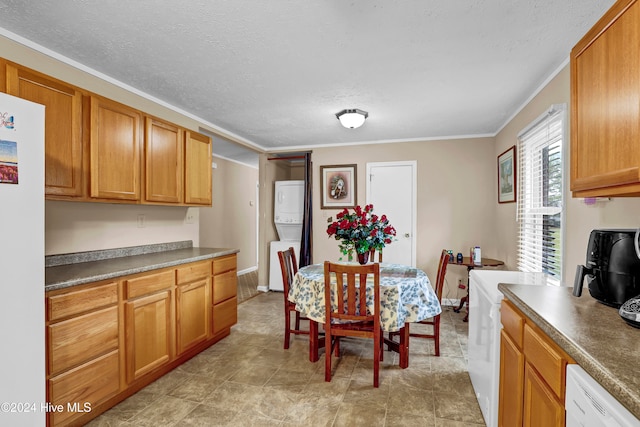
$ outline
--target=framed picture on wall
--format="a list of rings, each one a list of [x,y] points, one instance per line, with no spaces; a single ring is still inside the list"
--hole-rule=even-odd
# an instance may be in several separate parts
[[[357,164],[350,164],[348,165],[336,165],[320,166],[321,184],[321,209],[333,209],[354,208],[357,203],[356,193],[357,191]]]
[[[510,203],[516,201],[516,188],[517,184],[516,177],[515,144],[497,157],[498,175],[498,203]]]

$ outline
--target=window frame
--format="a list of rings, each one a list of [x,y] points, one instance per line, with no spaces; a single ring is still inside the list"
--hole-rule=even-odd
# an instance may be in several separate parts
[[[517,268],[521,271],[532,271],[524,266],[527,260],[535,260],[534,256],[527,257],[526,246],[522,243],[523,229],[522,216],[527,207],[523,207],[527,193],[523,188],[525,182],[530,174],[524,161],[524,157],[531,151],[531,147],[524,151],[522,147],[526,146],[528,137],[545,128],[557,120],[561,123],[560,136],[560,149],[561,159],[560,164],[561,180],[560,184],[561,196],[559,211],[560,217],[560,249],[558,267],[558,276],[553,275],[559,282],[563,279],[566,247],[565,240],[566,229],[567,171],[566,165],[568,160],[567,147],[568,142],[567,137],[567,104],[554,104],[526,127],[517,135],[518,187],[518,194],[516,200],[517,240]],[[552,146],[548,139],[535,152],[542,156],[545,150]],[[544,176],[544,170],[549,164],[543,161],[540,168],[540,177]],[[547,186],[553,177],[548,177],[545,181],[541,182],[540,186]],[[542,198],[546,198],[548,192],[541,191]],[[544,259],[547,252],[543,250],[541,259]],[[542,211],[549,206],[543,203]],[[541,213],[541,218],[544,222],[545,213]],[[521,261],[525,257],[525,262]]]

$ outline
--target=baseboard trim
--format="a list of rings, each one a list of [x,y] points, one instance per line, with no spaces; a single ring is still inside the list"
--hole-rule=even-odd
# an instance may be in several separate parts
[[[237,272],[237,274],[238,276],[252,272],[257,270],[258,268],[259,267],[255,266]]]
[[[460,299],[453,299],[447,298],[442,300],[441,306],[453,306],[457,307],[460,303]]]
[[[257,288],[258,291],[261,292],[265,292],[263,293],[269,292],[269,287],[265,285],[259,285]]]

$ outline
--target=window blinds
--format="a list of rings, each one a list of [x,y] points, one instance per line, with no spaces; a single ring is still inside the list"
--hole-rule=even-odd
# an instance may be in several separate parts
[[[518,135],[518,198],[517,211],[519,227],[518,242],[518,270],[528,272],[545,272],[560,279],[562,263],[563,183],[563,147],[566,104],[553,106]]]

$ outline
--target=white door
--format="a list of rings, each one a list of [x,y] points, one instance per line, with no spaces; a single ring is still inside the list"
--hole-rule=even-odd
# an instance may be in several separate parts
[[[375,214],[380,215],[385,214],[389,219],[390,223],[397,231],[396,240],[383,249],[383,262],[396,263],[415,266],[416,260],[416,244],[415,235],[416,231],[417,167],[417,161],[406,161],[404,162],[385,162],[367,163],[367,179],[366,196],[367,204],[373,204]]]

